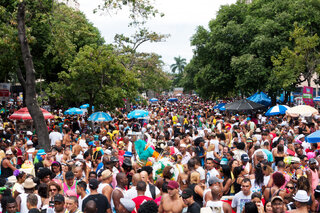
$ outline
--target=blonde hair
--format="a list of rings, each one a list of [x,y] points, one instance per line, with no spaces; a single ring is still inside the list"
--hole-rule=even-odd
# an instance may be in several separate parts
[[[198,184],[200,181],[200,173],[195,171],[191,173],[190,178],[190,184],[195,184],[193,183]]]

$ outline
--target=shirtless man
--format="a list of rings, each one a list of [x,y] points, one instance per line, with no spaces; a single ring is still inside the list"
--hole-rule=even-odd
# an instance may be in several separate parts
[[[159,212],[162,213],[181,213],[183,209],[183,208],[187,207],[184,203],[182,199],[179,194],[179,184],[175,181],[169,181],[168,186],[167,184],[168,194],[163,194],[159,208]]]
[[[76,155],[79,155],[81,151],[82,152],[83,151],[81,146],[74,140],[73,142],[72,140],[72,153]]]

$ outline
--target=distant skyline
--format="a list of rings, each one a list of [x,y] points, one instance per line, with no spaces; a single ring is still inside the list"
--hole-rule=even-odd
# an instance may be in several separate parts
[[[236,2],[236,0],[200,0],[196,1],[186,0],[155,0],[155,7],[161,12],[165,14],[165,16],[161,18],[159,17],[148,20],[146,27],[150,30],[162,34],[170,34],[170,36],[165,42],[155,43],[147,42],[140,46],[137,51],[144,52],[154,52],[162,56],[162,59],[165,64],[164,70],[168,72],[170,69],[170,65],[174,63],[174,57],[180,56],[189,62],[193,55],[192,48],[190,44],[190,39],[195,33],[198,26],[203,26],[207,28],[209,21],[214,18],[221,5],[231,4]],[[128,17],[128,13],[125,9],[119,12],[115,15],[110,15],[106,14],[102,15],[99,13],[93,14],[93,10],[104,0],[78,0],[80,11],[84,12],[90,22],[92,22],[100,31],[106,42],[107,43],[113,43],[115,34],[123,34],[126,36],[131,36],[137,30],[131,27],[127,27],[130,21]]]

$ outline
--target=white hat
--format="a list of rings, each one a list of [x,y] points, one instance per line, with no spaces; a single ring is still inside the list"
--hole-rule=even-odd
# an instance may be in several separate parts
[[[77,130],[76,129],[75,134],[80,134],[79,130]]]
[[[309,201],[310,199],[310,197],[305,190],[298,190],[296,194],[293,198],[294,200],[300,202],[305,203]]]
[[[186,148],[187,147],[186,144],[180,144],[181,149],[182,148]]]
[[[0,125],[0,130],[4,130],[5,129],[1,126]]]
[[[78,160],[83,160],[83,158],[84,160],[83,155],[79,154],[80,155],[77,155],[75,159]]]
[[[101,140],[104,141],[107,139],[106,135],[105,137],[104,135]]]
[[[26,135],[30,136],[34,134],[30,131],[28,131],[27,130]]]
[[[258,128],[254,131],[257,133],[261,133],[261,129],[259,128]]]
[[[33,142],[30,140],[28,140],[26,144],[29,145],[33,145]]]
[[[296,139],[299,140],[302,138],[306,137],[305,136],[304,134],[301,134],[297,136]]]
[[[9,149],[6,151],[6,155],[10,155],[14,153],[11,151],[13,150]]]

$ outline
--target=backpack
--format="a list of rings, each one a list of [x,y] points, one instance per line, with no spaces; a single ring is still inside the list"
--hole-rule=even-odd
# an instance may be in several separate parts
[[[150,184],[149,185],[150,191],[153,199],[156,199],[156,189],[154,185]]]

